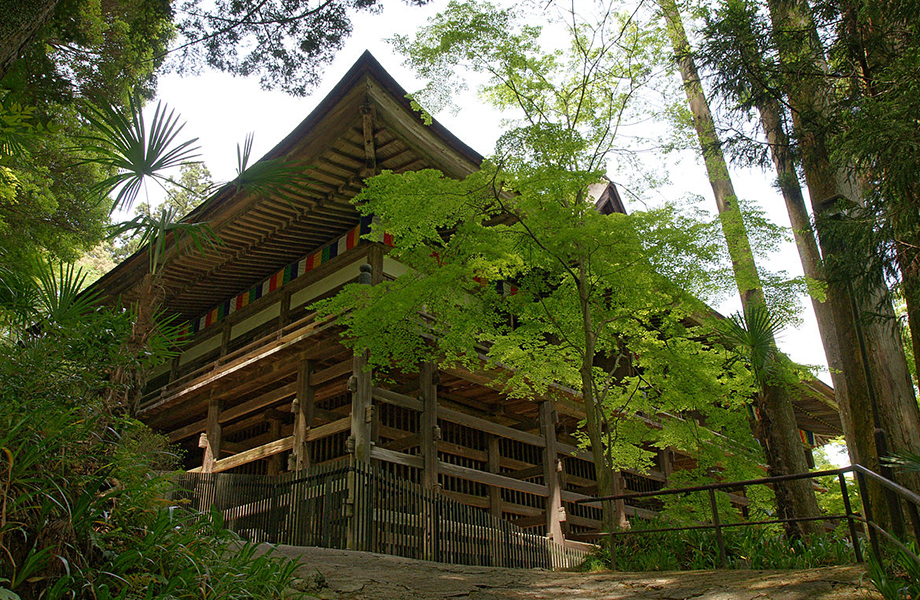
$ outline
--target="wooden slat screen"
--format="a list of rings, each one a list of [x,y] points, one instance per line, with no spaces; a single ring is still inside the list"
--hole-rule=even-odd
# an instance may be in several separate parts
[[[350,467],[346,458],[298,472],[286,473],[278,476],[186,473],[178,475],[169,499],[193,510],[218,510],[223,514],[226,526],[249,541],[343,549],[348,548],[431,561],[471,565],[528,568],[573,568],[587,557],[586,551],[561,546],[477,508],[464,505],[372,465],[358,464]]]

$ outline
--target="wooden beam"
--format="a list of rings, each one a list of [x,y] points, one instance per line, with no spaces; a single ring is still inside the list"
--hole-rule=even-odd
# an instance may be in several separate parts
[[[561,498],[561,486],[559,475],[563,465],[558,457],[556,428],[557,416],[551,401],[540,402],[539,411],[540,429],[545,441],[545,446],[543,450],[543,465],[544,481],[548,489],[545,507],[545,518],[546,534],[548,538],[557,543],[562,544],[563,538],[562,523],[564,519],[564,510]]]
[[[527,517],[523,517],[512,520],[511,523],[524,529],[535,527],[542,525],[544,525],[547,517],[543,514]]]
[[[489,433],[539,447],[545,447],[546,443],[543,437],[523,432],[504,426],[493,423],[487,420],[462,413],[458,411],[442,407],[439,411],[439,417],[442,419],[483,431]]]
[[[346,376],[353,372],[353,361],[350,359],[341,362],[331,367],[315,372],[311,378],[312,385],[317,386],[340,377]]]
[[[545,497],[548,493],[547,486],[528,482],[520,481],[499,475],[488,473],[474,469],[457,465],[441,462],[439,466],[439,472],[444,475],[456,477],[497,487],[519,491]]]
[[[415,398],[389,390],[373,386],[372,391],[373,398],[382,402],[420,412],[424,411],[424,406],[423,402]]]
[[[240,453],[235,455],[215,462],[213,468],[213,472],[223,472],[249,463],[257,460],[261,460],[292,449],[293,445],[293,436],[289,436]]]
[[[317,427],[313,427],[307,431],[307,441],[312,442],[350,429],[351,425],[351,417],[345,417],[336,421]]]
[[[169,440],[171,443],[175,443],[205,430],[207,425],[207,419],[201,419],[178,429],[172,431],[168,433]]]
[[[441,440],[438,445],[439,452],[460,456],[481,462],[486,462],[488,458],[487,452],[470,448],[454,443]]]
[[[293,382],[275,390],[271,391],[238,405],[223,411],[221,415],[221,422],[224,423],[247,415],[258,410],[262,409],[293,395],[297,392],[297,382]]]
[[[438,484],[438,442],[440,438],[440,431],[438,427],[438,396],[437,365],[431,362],[426,362],[421,365],[419,380],[421,399],[423,409],[420,420],[420,444],[423,461],[422,486],[426,489],[436,489]]]
[[[520,480],[524,480],[539,476],[545,476],[544,464],[538,465],[510,472],[505,473],[504,476]]]
[[[421,438],[420,434],[410,434],[410,435],[394,439],[391,441],[380,445],[379,447],[395,451],[400,451],[421,445]]]
[[[442,489],[439,494],[468,506],[472,506],[483,509],[489,509],[489,499],[483,497]]]
[[[212,370],[192,380],[143,409],[143,413],[157,413],[178,402],[183,398],[213,385],[219,381],[232,375],[236,375],[245,382],[250,380],[242,377],[241,371],[261,361],[276,357],[272,356],[282,351],[303,343],[310,338],[334,327],[334,323],[319,324],[312,323],[304,327],[266,344],[257,351],[224,364],[214,366]],[[335,337],[320,339],[303,349],[302,356],[318,359],[341,345]]]
[[[410,455],[376,446],[372,446],[370,454],[370,458],[415,468],[420,469],[424,468],[424,459],[420,456]]]

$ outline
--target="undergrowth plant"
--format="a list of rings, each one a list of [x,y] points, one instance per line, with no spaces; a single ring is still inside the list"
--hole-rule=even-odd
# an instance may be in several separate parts
[[[833,533],[812,536],[806,539],[789,541],[779,529],[770,527],[723,528],[728,569],[803,569],[851,563],[855,560],[849,540]],[[643,530],[672,526],[658,520],[648,522],[638,521],[632,524],[631,534],[617,536],[614,543],[618,571],[650,571],[697,570],[720,568],[720,561],[716,533],[712,530],[695,530],[643,533]],[[609,547],[604,543],[585,563],[584,568],[590,570],[610,568]]]
[[[5,600],[216,599],[291,597],[286,590],[298,564],[258,553],[256,546],[244,544],[224,527],[220,514],[202,514],[171,506],[166,499],[170,476],[154,474],[176,468],[180,462],[165,438],[128,416],[126,408],[106,402],[113,372],[127,362],[168,360],[168,344],[151,345],[139,356],[126,356],[123,342],[130,334],[134,315],[129,311],[96,308],[86,301],[75,310],[46,311],[39,305],[27,321],[34,325],[0,336],[0,597]],[[67,301],[80,303],[80,296],[74,295]],[[20,321],[7,319],[10,328]],[[0,311],[15,304],[0,305]],[[54,275],[67,278],[65,271]]]
[[[872,553],[868,559],[868,576],[870,581],[885,600],[915,600],[920,599],[920,566],[915,559],[902,550],[896,549],[888,559],[880,562]],[[916,555],[917,551],[916,544],[910,544],[911,549]]]

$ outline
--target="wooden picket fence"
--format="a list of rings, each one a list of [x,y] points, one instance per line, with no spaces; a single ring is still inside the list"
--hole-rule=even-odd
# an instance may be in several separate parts
[[[430,561],[467,565],[557,569],[575,568],[587,558],[586,550],[562,546],[476,508],[464,505],[367,464],[348,465],[345,460],[304,471],[272,476],[231,474],[227,473],[205,474],[187,473],[178,475],[170,500],[197,510],[216,509],[222,513],[227,527],[249,541],[367,551]]]

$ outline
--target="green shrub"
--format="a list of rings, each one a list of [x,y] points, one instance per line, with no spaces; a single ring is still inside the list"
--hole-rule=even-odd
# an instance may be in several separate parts
[[[41,328],[19,333],[14,342],[0,337],[0,597],[56,600],[215,599],[278,599],[292,596],[286,589],[298,564],[258,552],[256,545],[245,544],[224,528],[220,514],[200,514],[171,506],[164,500],[170,477],[154,473],[176,468],[179,461],[165,439],[108,402],[110,374],[127,363],[154,360],[153,356],[126,356],[123,343],[131,329],[130,316],[123,312],[94,310],[81,314],[77,322],[43,323]]]
[[[833,533],[812,537],[806,540],[787,540],[779,529],[762,526],[722,529],[728,567],[735,569],[802,569],[850,563],[855,560],[849,540]],[[666,521],[634,522],[631,534],[616,536],[614,548],[618,571],[660,571],[713,569],[721,567],[715,530],[693,530],[652,533],[640,533],[644,530],[674,526]],[[585,569],[597,569],[601,565],[610,566],[610,556],[606,540],[602,540],[603,545],[585,565]]]

